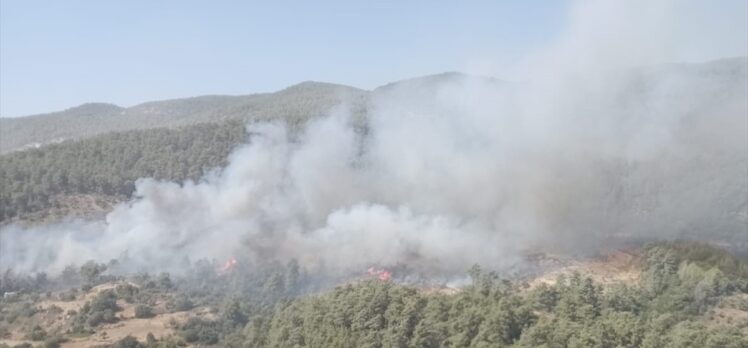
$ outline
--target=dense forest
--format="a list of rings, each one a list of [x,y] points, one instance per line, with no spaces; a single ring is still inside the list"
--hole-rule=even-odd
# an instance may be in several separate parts
[[[212,169],[225,164],[229,152],[246,139],[245,125],[238,121],[227,121],[220,123],[207,123],[173,129],[164,128],[111,133],[84,140],[64,142],[35,149],[10,153],[0,156],[0,221],[49,208],[56,202],[52,197],[62,194],[99,194],[126,197],[133,193],[135,180],[144,177],[182,181],[189,179],[196,180]]]
[[[641,284],[621,284],[607,288],[577,274],[561,276],[554,285],[541,285],[529,290],[525,284],[499,279],[496,275],[476,267],[470,270],[472,285],[455,294],[424,293],[415,288],[377,281],[341,286],[324,295],[307,297],[278,305],[267,320],[248,323],[243,331],[244,344],[251,346],[286,347],[615,347],[744,347],[748,345],[743,330],[748,323],[730,323],[724,326],[706,327],[697,318],[715,306],[721,297],[735,293],[748,291],[748,267],[729,256],[703,246],[653,246],[644,253],[645,268]]]
[[[129,283],[117,275],[117,263],[97,264],[90,262],[79,268],[69,267],[60,278],[22,276],[6,273],[0,281],[0,291],[20,291],[23,296],[2,300],[0,335],[19,327],[32,339],[52,348],[69,339],[91,335],[102,325],[120,320],[118,300],[135,305],[135,318],[154,316],[157,311],[178,312],[208,306],[213,314],[171,324],[176,334],[159,337],[150,334],[144,342],[128,336],[115,343],[111,347],[175,347],[185,345],[235,347],[634,347],[748,347],[748,319],[725,316],[731,309],[748,310],[748,264],[719,249],[702,244],[671,243],[648,246],[639,251],[642,273],[637,284],[600,283],[578,273],[562,274],[553,283],[532,285],[523,279],[502,279],[494,273],[475,266],[467,272],[473,283],[455,292],[447,292],[391,281],[363,278],[325,291],[325,281],[314,277],[294,262],[284,265],[273,263],[236,268],[229,273],[216,272],[215,265],[205,261],[195,262],[184,276],[140,274],[128,277]],[[37,309],[33,302],[56,296],[69,301],[80,297],[94,285],[118,280],[116,288],[100,292],[78,311],[72,311],[64,325],[48,325],[47,331],[33,323],[48,310]],[[79,285],[56,295],[46,291]],[[155,309],[158,302],[167,303],[162,309]]]
[[[245,126],[247,122],[278,121],[286,123],[292,130],[301,128],[308,119],[330,112],[336,105],[345,104],[357,125],[363,125],[367,95],[365,91],[346,86],[312,82],[305,82],[274,93],[239,96],[208,96],[146,103],[129,108],[122,108],[108,104],[88,104],[57,113],[13,119],[0,118],[0,222],[45,210],[61,203],[55,196],[62,194],[98,194],[107,196],[126,197],[133,193],[135,179],[147,177],[181,182],[186,179],[197,180],[208,171],[225,164],[228,153],[245,139]],[[38,143],[45,146],[30,146]]]

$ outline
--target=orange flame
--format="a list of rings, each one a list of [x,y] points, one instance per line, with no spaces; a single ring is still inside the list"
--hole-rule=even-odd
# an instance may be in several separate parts
[[[237,260],[234,258],[232,257],[226,261],[223,266],[219,270],[220,273],[225,273],[231,271],[237,264]]]
[[[377,269],[373,267],[371,267],[367,270],[367,274],[372,277],[374,277],[382,281],[390,281],[392,276],[391,272],[383,269]]]

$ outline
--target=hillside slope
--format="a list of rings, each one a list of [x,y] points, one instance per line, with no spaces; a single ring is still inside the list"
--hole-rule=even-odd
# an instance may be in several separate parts
[[[326,112],[334,106],[347,101],[354,104],[362,102],[366,95],[365,91],[347,86],[315,82],[304,82],[277,92],[239,96],[204,96],[189,98],[149,102],[126,108],[110,104],[93,103],[71,108],[60,112],[16,118],[0,118],[0,153],[5,153],[15,150],[34,147],[64,140],[82,139],[113,131],[121,131],[167,127],[171,128],[207,122],[217,122],[227,120],[239,120],[243,121],[277,119],[297,123]]]
[[[87,263],[78,269],[70,266],[62,277],[36,277],[8,272],[0,279],[0,292],[10,291],[15,295],[0,299],[0,347],[44,341],[45,346],[88,347],[96,344],[116,347],[138,346],[137,340],[147,347],[204,346],[239,347],[717,347],[748,348],[748,263],[717,248],[697,243],[664,243],[633,249],[621,260],[621,252],[598,259],[572,259],[573,267],[539,275],[535,285],[522,278],[504,277],[475,265],[468,272],[465,285],[457,287],[421,287],[407,269],[393,270],[392,279],[353,274],[342,280],[327,280],[292,261],[286,266],[271,263],[245,264],[242,259],[231,269],[222,269],[217,262],[199,261],[183,274],[122,274],[115,263],[103,264]]]
[[[55,142],[63,138],[77,139],[25,151],[14,151],[0,156],[0,221],[27,216],[44,220],[44,210],[70,211],[56,206],[71,200],[64,197],[81,195],[130,196],[136,178],[149,177],[172,181],[196,180],[213,168],[224,165],[229,151],[246,140],[242,123],[248,120],[283,120],[293,127],[300,127],[307,119],[327,114],[337,105],[345,104],[353,120],[365,125],[369,112],[388,113],[388,107],[403,108],[423,112],[459,113],[461,106],[443,104],[444,94],[461,93],[458,99],[465,103],[490,102],[512,92],[516,85],[494,79],[454,73],[445,73],[390,83],[369,92],[345,86],[312,82],[302,83],[275,93],[233,97],[211,96],[145,103],[131,108],[122,108],[107,104],[89,104],[58,113],[15,119],[0,119],[3,152],[21,144]],[[710,218],[699,225],[682,226],[681,231],[708,232],[714,237],[735,242],[734,231],[742,229],[748,221],[748,150],[745,146],[748,106],[748,58],[741,57],[698,64],[670,64],[636,69],[625,74],[623,93],[614,96],[614,108],[607,104],[597,105],[602,111],[616,113],[614,118],[624,139],[640,137],[641,148],[632,150],[646,153],[649,139],[638,131],[637,124],[644,122],[655,125],[662,123],[670,138],[683,145],[657,158],[645,158],[633,163],[617,161],[603,164],[610,172],[606,186],[610,193],[610,221],[621,221],[616,227],[619,236],[646,225],[654,231],[665,228],[655,223],[661,214],[674,214],[681,208],[677,205],[661,205],[662,196],[674,197],[673,202],[686,201],[696,190],[705,202],[722,202],[717,206],[705,206],[699,209]],[[706,185],[693,181],[706,178],[720,178]],[[657,165],[664,159],[670,164],[667,168]],[[593,125],[593,120],[579,120]]]

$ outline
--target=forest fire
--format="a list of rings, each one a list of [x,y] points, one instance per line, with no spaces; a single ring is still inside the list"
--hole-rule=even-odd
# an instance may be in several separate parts
[[[219,269],[219,273],[225,273],[229,272],[235,268],[237,264],[237,260],[233,257],[232,257],[226,261],[223,266]]]
[[[377,269],[373,267],[370,267],[367,271],[367,275],[378,279],[382,281],[390,281],[392,276],[392,272],[382,269]]]

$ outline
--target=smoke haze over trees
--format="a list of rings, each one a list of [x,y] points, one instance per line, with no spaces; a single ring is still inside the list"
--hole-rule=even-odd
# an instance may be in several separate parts
[[[150,102],[128,107],[95,102],[53,113],[0,121],[0,348],[40,346],[158,347],[203,346],[240,347],[470,347],[710,347],[748,348],[748,45],[740,56],[684,63],[681,49],[704,52],[720,44],[722,30],[686,27],[694,14],[681,1],[578,1],[569,6],[568,20],[557,38],[517,54],[515,62],[497,62],[500,74],[448,72],[396,81],[370,90],[330,83],[304,82],[275,92],[236,96],[214,95]]]
[[[587,250],[619,238],[701,238],[742,247],[746,213],[746,148],[739,146],[746,138],[745,102],[747,61],[744,57],[695,65],[670,65],[598,72],[610,75],[605,86],[579,84],[554,103],[546,81],[521,85],[461,75],[445,75],[436,85],[428,80],[413,80],[379,89],[368,104],[365,123],[343,103],[328,115],[308,121],[302,130],[290,132],[285,123],[250,123],[247,144],[232,151],[226,169],[211,172],[197,180],[179,183],[147,179],[135,183],[134,199],[110,212],[105,223],[80,221],[28,229],[15,226],[3,227],[3,262],[24,271],[60,270],[67,264],[125,254],[143,265],[152,263],[173,271],[184,257],[206,259],[239,252],[251,258],[276,257],[283,262],[296,258],[308,266],[338,271],[364,269],[372,264],[395,265],[401,262],[426,272],[459,273],[474,262],[505,268],[517,262],[517,253],[526,248],[552,245],[566,249]],[[97,161],[103,170],[121,178],[78,175],[82,185],[78,192],[129,194],[126,184],[141,172],[173,180],[196,179],[212,166],[221,165],[221,156],[238,137],[234,127],[200,126],[180,130],[124,133],[108,139],[99,138],[7,155],[3,160],[19,163],[49,154],[76,168],[86,162],[65,161],[65,148],[80,147],[67,153],[80,154],[87,146],[96,154],[107,148],[101,147],[122,138],[126,142],[141,136],[138,146],[150,146],[146,139],[153,133],[154,147],[164,151],[147,151],[174,157],[174,151],[183,151],[186,160],[164,167],[170,161],[141,157],[142,166],[126,164],[127,156],[116,155],[111,158],[125,162]],[[39,237],[56,252],[40,247]],[[197,151],[210,151],[193,162]],[[534,102],[536,96],[546,101],[541,107]],[[131,149],[133,144],[111,149]],[[79,156],[81,161],[97,156]],[[29,163],[27,168],[45,168]]]

